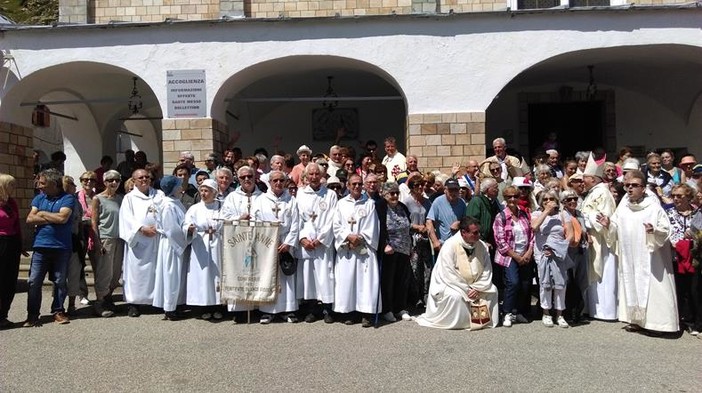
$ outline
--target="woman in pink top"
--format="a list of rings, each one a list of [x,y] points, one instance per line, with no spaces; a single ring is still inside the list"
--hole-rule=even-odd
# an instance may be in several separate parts
[[[18,207],[16,201],[10,196],[14,193],[15,183],[15,178],[7,174],[0,174],[0,329],[5,329],[14,325],[7,319],[9,310],[15,294],[19,269],[20,255],[23,254],[28,256],[27,252],[22,252],[22,241]]]

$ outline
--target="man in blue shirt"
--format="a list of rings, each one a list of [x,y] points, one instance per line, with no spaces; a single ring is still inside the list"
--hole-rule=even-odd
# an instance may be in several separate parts
[[[457,232],[460,220],[465,216],[466,204],[460,197],[460,188],[457,179],[448,179],[444,184],[444,194],[436,198],[432,204],[427,216],[426,223],[427,230],[433,248],[438,251],[444,241],[450,238],[453,234]]]
[[[24,326],[29,327],[40,326],[40,312],[43,281],[47,271],[51,271],[50,277],[54,282],[54,296],[51,308],[54,320],[60,324],[67,324],[69,320],[65,313],[64,304],[67,295],[66,278],[68,264],[72,249],[71,225],[72,221],[71,217],[75,202],[75,197],[64,192],[61,173],[55,169],[48,169],[39,173],[38,177],[37,186],[41,192],[33,199],[30,211],[26,220],[27,224],[36,226],[32,258],[30,267],[27,316]]]

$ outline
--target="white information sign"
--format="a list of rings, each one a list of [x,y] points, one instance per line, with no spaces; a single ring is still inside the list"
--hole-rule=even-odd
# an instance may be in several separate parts
[[[168,118],[198,118],[207,116],[206,93],[206,85],[205,70],[167,70],[167,82]]]

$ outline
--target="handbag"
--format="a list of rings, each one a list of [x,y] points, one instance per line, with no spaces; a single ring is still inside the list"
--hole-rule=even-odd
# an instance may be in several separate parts
[[[479,299],[472,301],[469,307],[470,309],[470,315],[471,319],[470,324],[470,330],[478,330],[483,328],[488,325],[491,321],[491,317],[489,308],[487,300]]]

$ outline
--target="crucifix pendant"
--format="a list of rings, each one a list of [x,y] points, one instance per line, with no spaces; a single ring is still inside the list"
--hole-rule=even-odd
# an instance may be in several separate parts
[[[354,230],[354,224],[358,222],[353,218],[355,217],[352,217],[347,220],[347,221],[351,226],[351,231],[353,234]]]
[[[315,221],[315,219],[319,216],[314,212],[313,212],[309,214],[310,219],[312,222],[313,224]]]
[[[274,212],[276,220],[277,219],[279,218],[278,215],[281,210],[282,210],[277,202],[275,202],[273,207],[272,210]]]

